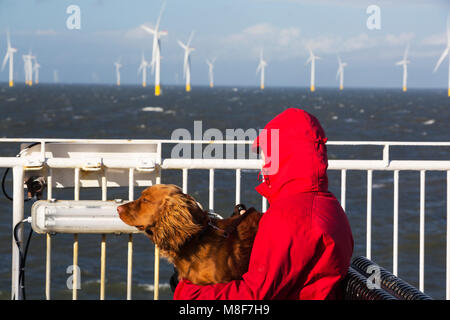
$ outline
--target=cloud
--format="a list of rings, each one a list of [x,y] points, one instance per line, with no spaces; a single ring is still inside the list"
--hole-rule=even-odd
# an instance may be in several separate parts
[[[35,33],[37,36],[54,36],[59,34],[59,33],[52,29],[46,29],[44,30],[36,30]]]
[[[308,37],[302,34],[301,30],[297,27],[292,26],[283,28],[275,26],[269,23],[258,23],[226,36],[222,40],[223,52],[229,50],[229,55],[234,57],[238,56],[242,59],[254,58],[258,56],[261,48],[264,47],[264,55],[270,60],[284,60],[296,58],[304,59],[308,54],[307,48],[309,47],[318,55],[325,55],[371,49],[380,47],[388,48],[407,45],[417,37],[414,32],[406,32],[397,34],[377,35],[370,35],[367,33],[361,33],[345,37],[331,34],[326,34],[313,37]]]
[[[146,31],[145,31],[140,25],[136,27],[128,30],[124,33],[124,37],[128,39],[133,40],[147,39],[150,37],[154,37]],[[154,26],[155,25],[149,22],[147,22],[143,24],[148,27],[153,28]]]
[[[222,46],[226,48],[233,48],[234,56],[236,52],[236,48],[240,48],[238,51],[247,56],[250,54],[253,57],[258,56],[261,48],[264,48],[265,55],[278,58],[279,59],[283,59],[297,54],[295,53],[302,45],[301,30],[297,27],[281,28],[268,23],[259,23],[248,27],[239,32],[234,33],[227,35],[220,40]]]
[[[447,37],[445,33],[440,33],[442,34],[434,34],[427,37],[421,41],[421,44],[427,46],[437,46],[446,45],[446,39]]]
[[[410,32],[406,33],[402,33],[397,35],[393,34],[389,34],[385,36],[385,40],[387,44],[392,45],[403,45],[409,43],[415,38],[415,34],[413,32]]]

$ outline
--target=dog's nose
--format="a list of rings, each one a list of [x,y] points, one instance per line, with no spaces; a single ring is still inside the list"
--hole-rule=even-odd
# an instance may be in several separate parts
[[[123,207],[122,206],[118,206],[117,209],[119,215],[121,215],[124,211]]]

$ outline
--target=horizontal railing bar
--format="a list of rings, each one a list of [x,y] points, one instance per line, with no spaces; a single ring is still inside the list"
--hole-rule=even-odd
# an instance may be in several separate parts
[[[420,160],[392,160],[387,164],[382,160],[329,160],[328,169],[335,170],[340,170],[344,169],[351,170],[409,170],[418,171],[422,170],[443,171],[450,170],[450,161]],[[161,166],[162,169],[181,169],[185,168],[190,169],[255,169],[259,170],[263,161],[259,159],[163,159]],[[71,168],[82,167],[86,165],[86,160],[81,158],[51,158],[42,163],[51,168]],[[116,159],[102,158],[102,166],[110,168],[121,168],[126,169],[133,168],[137,168],[142,164],[139,160],[129,159]],[[22,166],[27,167],[34,158],[26,157],[6,157],[0,159],[0,167],[7,167]]]
[[[262,160],[228,159],[163,159],[161,166],[162,169],[181,169],[185,168],[190,169],[261,169]]]
[[[229,144],[252,144],[253,140],[181,140],[159,139],[74,139],[46,138],[45,139],[39,138],[0,138],[0,143],[25,142],[63,143],[93,143],[116,144],[136,144],[159,143],[165,143],[170,144],[177,143],[208,144],[212,143]],[[327,145],[376,145],[383,146],[381,145],[402,146],[450,146],[450,142],[441,142],[403,141],[327,141]]]

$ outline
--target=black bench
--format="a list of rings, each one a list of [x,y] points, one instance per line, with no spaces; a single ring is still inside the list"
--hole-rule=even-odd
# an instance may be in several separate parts
[[[432,300],[432,298],[406,282],[384,269],[365,257],[357,257],[353,259],[347,275],[343,282],[344,296],[344,300]]]

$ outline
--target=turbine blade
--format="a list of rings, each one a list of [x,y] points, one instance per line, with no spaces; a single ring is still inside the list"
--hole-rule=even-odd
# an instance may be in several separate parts
[[[188,48],[193,38],[195,31],[192,31],[189,38],[187,43],[186,45]]]
[[[409,43],[406,48],[404,53],[403,60],[406,61],[408,56],[409,50]]]
[[[151,34],[155,34],[155,30],[151,29],[151,28],[144,25],[141,25],[141,28]]]
[[[185,50],[187,50],[187,46],[179,40],[177,40],[178,44]]]
[[[7,45],[8,49],[11,48],[10,34],[8,29],[7,34]]]
[[[158,31],[162,14],[165,8],[166,1],[164,1],[161,8],[160,13],[158,17],[155,29],[155,31]]]
[[[7,51],[7,53],[4,58],[1,69],[3,71],[5,66],[10,54],[10,51]]]
[[[434,72],[436,72],[441,64],[444,60],[448,54],[450,48],[446,48],[438,61],[436,66],[433,71]]]
[[[450,12],[447,17],[447,42],[448,40],[447,44],[447,47],[450,47]]]

